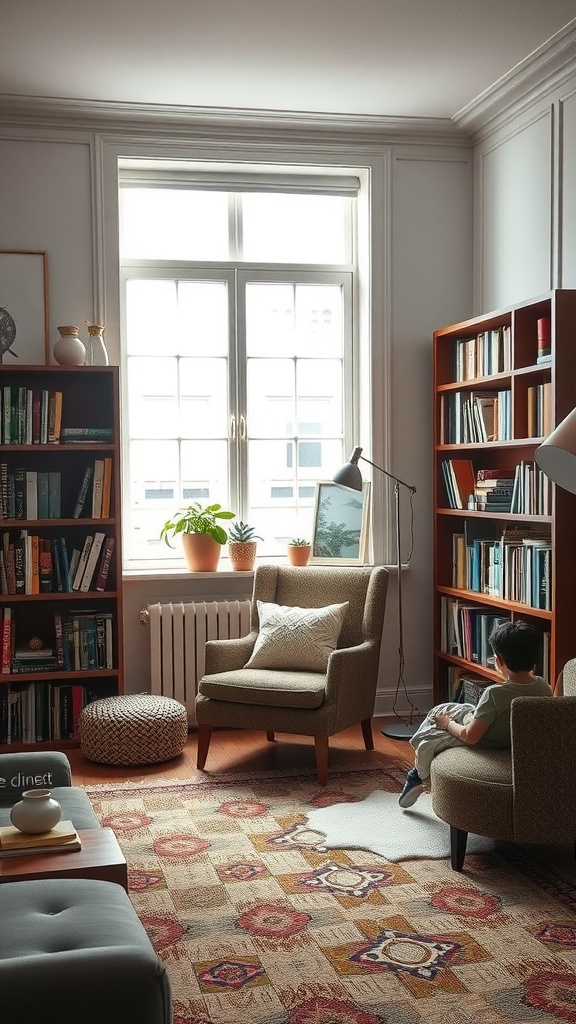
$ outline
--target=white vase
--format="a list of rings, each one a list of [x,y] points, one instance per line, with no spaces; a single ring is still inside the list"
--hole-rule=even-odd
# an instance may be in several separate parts
[[[61,336],[54,346],[53,353],[55,360],[61,365],[71,365],[76,366],[84,364],[86,355],[86,349],[79,337],[79,328],[71,325],[57,327]]]
[[[51,830],[62,819],[62,806],[53,798],[50,790],[40,789],[26,791],[22,793],[22,799],[11,808],[10,819],[15,828],[26,834],[36,834]]]
[[[104,325],[90,324],[88,327],[89,338],[86,356],[86,364],[96,366],[109,366],[109,359],[105,343],[103,337]]]

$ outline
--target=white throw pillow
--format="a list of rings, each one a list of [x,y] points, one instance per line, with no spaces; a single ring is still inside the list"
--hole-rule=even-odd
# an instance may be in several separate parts
[[[294,669],[317,672],[325,672],[330,654],[336,647],[349,603],[335,604],[320,608],[302,608],[295,606],[285,606],[257,601],[260,626],[258,636],[251,656],[245,667],[287,670]]]

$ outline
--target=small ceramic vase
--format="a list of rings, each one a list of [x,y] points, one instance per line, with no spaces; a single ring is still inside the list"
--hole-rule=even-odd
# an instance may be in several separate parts
[[[79,329],[77,326],[67,325],[58,327],[58,330],[61,336],[54,346],[53,353],[55,360],[61,365],[69,365],[76,366],[84,364],[86,355],[86,349],[79,337]]]
[[[89,338],[86,356],[86,364],[96,366],[109,366],[109,359],[105,343],[103,337],[104,325],[89,324],[88,327]]]
[[[22,792],[22,799],[11,808],[10,819],[15,828],[26,834],[37,834],[51,830],[62,818],[62,806],[53,798],[50,790],[42,789],[34,789]]]

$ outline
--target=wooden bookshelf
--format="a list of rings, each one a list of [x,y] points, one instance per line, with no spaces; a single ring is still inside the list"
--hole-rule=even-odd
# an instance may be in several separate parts
[[[8,362],[0,365],[0,511],[2,519],[0,545],[0,751],[77,747],[77,720],[82,706],[91,699],[123,693],[121,568],[119,375],[117,367],[20,366]],[[97,537],[102,545],[85,577],[73,566],[80,553]],[[35,667],[28,653],[33,637],[47,653]],[[103,508],[93,496],[95,477],[107,481]],[[91,477],[81,509],[78,505],[84,477]],[[12,546],[20,568],[12,574]],[[106,559],[107,574],[102,571]]]
[[[553,685],[566,660],[576,656],[576,627],[572,608],[576,574],[576,496],[553,485],[535,466],[534,453],[546,434],[571,411],[576,402],[576,290],[558,290],[532,300],[440,329],[434,333],[434,701],[453,699],[460,678],[467,674],[493,681],[499,678],[489,660],[491,652],[486,639],[499,618],[530,621],[542,634],[543,672]],[[538,336],[550,321],[549,357],[539,349]],[[480,469],[497,481],[495,489],[477,484]],[[476,483],[472,498],[463,494],[471,478]]]

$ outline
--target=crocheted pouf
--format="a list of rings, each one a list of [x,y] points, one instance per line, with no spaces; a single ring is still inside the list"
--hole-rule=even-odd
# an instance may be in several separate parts
[[[80,746],[83,754],[91,761],[105,764],[134,766],[161,762],[176,758],[182,751],[187,741],[188,723],[186,707],[174,699],[144,693],[109,697],[91,702],[82,710],[79,721]]]

